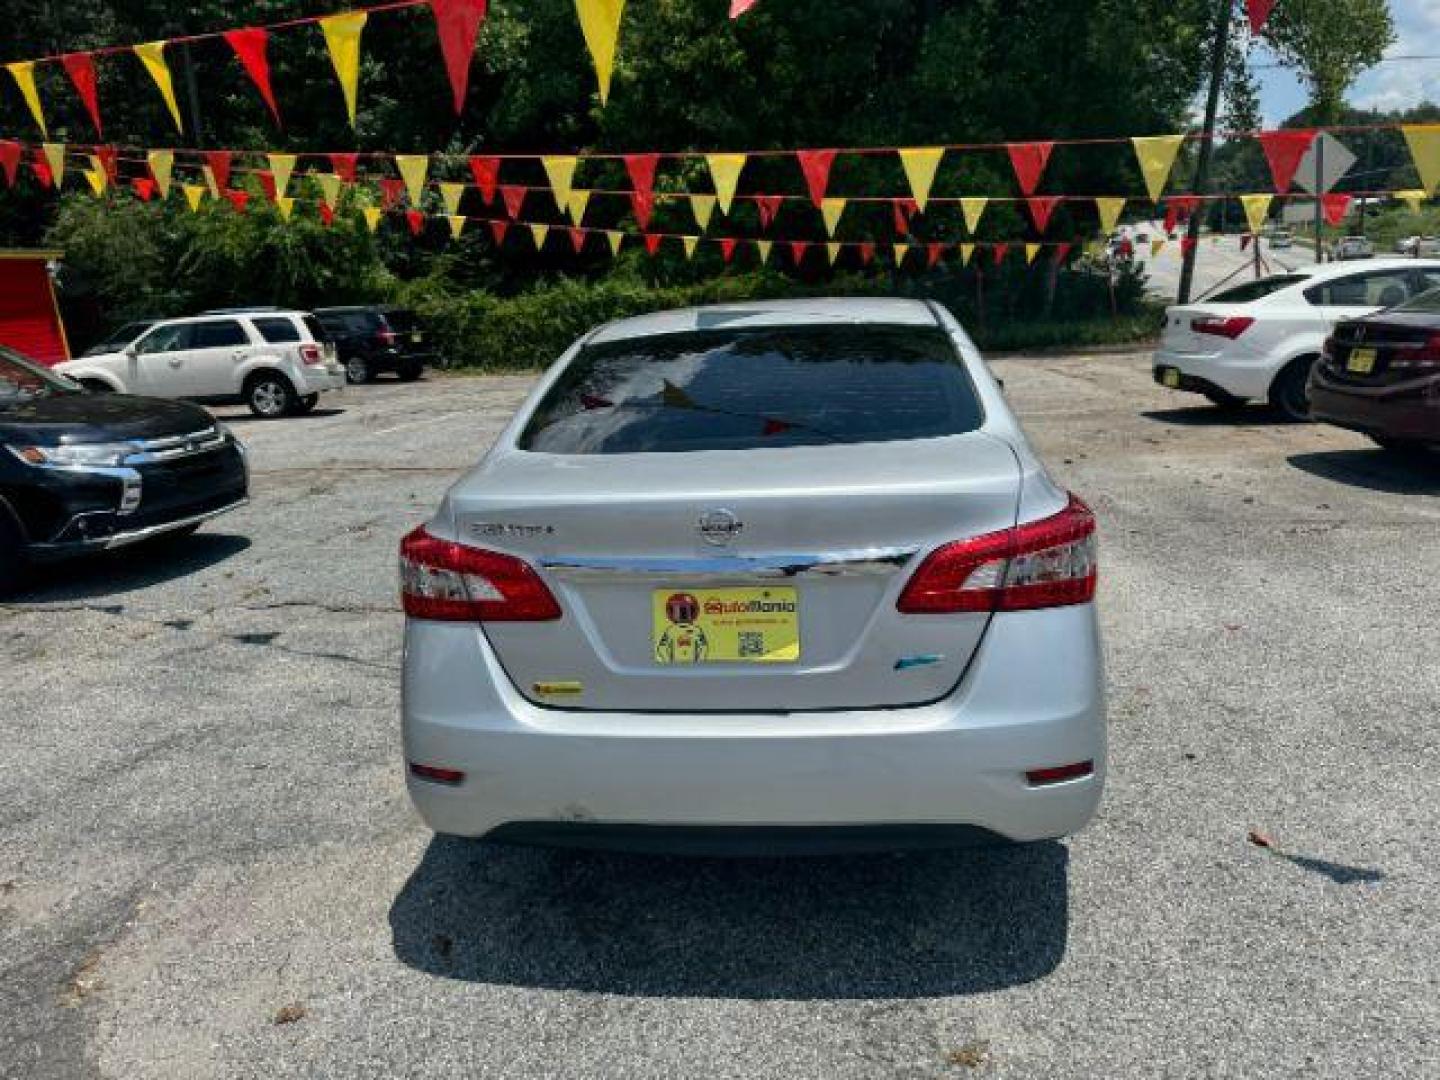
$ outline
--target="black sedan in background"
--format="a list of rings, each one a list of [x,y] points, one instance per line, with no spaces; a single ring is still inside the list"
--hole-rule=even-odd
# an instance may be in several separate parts
[[[434,366],[437,361],[429,335],[414,312],[404,309],[385,306],[353,306],[315,309],[314,313],[325,330],[327,338],[335,344],[349,383],[356,384],[371,381],[379,373],[394,372],[403,381],[412,381],[421,377],[425,366]]]
[[[22,586],[31,564],[142,542],[158,536],[192,531],[205,521],[245,503],[248,495],[248,469],[242,445],[204,410],[192,404],[114,394],[94,394],[0,346],[0,595]]]

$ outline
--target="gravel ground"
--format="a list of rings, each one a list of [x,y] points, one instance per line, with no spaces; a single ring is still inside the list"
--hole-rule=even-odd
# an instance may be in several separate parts
[[[1102,521],[1114,771],[1101,817],[1066,844],[901,857],[715,862],[512,850],[433,840],[407,806],[399,766],[395,543],[500,429],[529,378],[445,379],[361,387],[310,418],[261,425],[224,409],[254,450],[254,502],[187,541],[51,571],[0,613],[5,755],[0,773],[0,1074],[9,1077],[311,1077],[1440,1076],[1439,663],[1440,465],[1396,462],[1343,431],[1282,425],[1261,408],[1236,419],[1151,384],[1144,355],[1009,358],[995,364],[1030,432],[1060,478],[1091,501]],[[1275,839],[1270,851],[1246,842],[1252,827]]]

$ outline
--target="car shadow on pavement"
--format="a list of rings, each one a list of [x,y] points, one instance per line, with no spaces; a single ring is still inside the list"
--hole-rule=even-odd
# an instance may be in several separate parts
[[[1368,449],[1302,453],[1293,455],[1287,459],[1292,466],[1320,478],[1384,493],[1440,496],[1440,453],[1403,455],[1376,448]]]
[[[245,536],[204,532],[188,537],[156,540],[126,548],[61,562],[31,566],[18,593],[11,598],[15,602],[49,602],[99,599],[143,589],[207,569],[247,550],[252,542]]]
[[[1068,849],[1058,842],[901,855],[734,860],[638,856],[510,847],[437,836],[392,905],[389,918],[396,955],[403,963],[428,974],[469,982],[638,996],[805,1000],[915,998],[980,993],[1034,981],[1056,969],[1065,953],[1068,927]]]
[[[1267,405],[1256,404],[1232,408],[1222,408],[1211,405],[1143,411],[1141,415],[1146,419],[1174,425],[1192,427],[1286,427],[1294,425],[1279,412]]]

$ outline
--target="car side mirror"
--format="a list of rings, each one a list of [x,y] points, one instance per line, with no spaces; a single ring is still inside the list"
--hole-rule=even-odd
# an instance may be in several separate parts
[[[138,350],[134,344],[126,346],[123,350],[125,356],[130,359],[136,359],[139,355]]]

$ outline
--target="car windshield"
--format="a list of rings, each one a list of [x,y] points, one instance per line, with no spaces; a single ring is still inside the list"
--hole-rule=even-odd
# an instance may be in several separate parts
[[[152,320],[127,323],[87,349],[84,355],[91,356],[114,352],[135,341],[156,322]]]
[[[925,439],[973,431],[982,423],[982,407],[953,342],[939,329],[875,325],[802,327],[688,332],[589,346],[580,353],[543,398],[520,439],[522,449],[561,454],[668,453]]]
[[[1286,287],[1305,280],[1305,275],[1276,275],[1239,285],[1209,298],[1209,302],[1220,303],[1243,303],[1258,300]]]
[[[1395,312],[1430,314],[1440,314],[1440,288],[1435,288],[1414,297],[1405,303],[1391,309]]]
[[[83,392],[78,385],[29,362],[10,350],[0,347],[0,406],[66,393]]]

